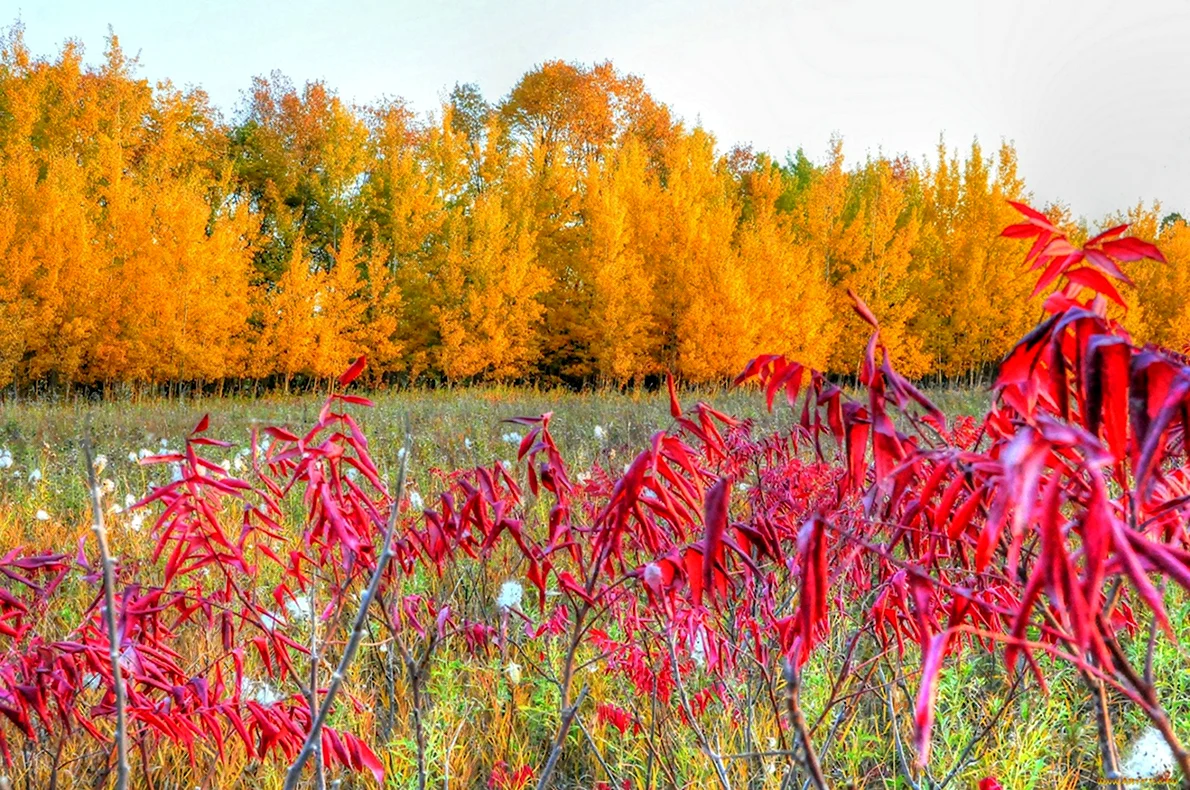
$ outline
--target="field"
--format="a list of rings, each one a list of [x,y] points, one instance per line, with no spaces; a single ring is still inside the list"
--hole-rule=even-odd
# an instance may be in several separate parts
[[[0,458],[12,458],[0,475],[0,546],[72,553],[80,542],[93,541],[80,438],[88,422],[96,450],[107,458],[102,478],[110,502],[122,507],[170,479],[166,466],[142,466],[133,459],[179,447],[202,414],[210,413],[209,435],[233,442],[209,455],[238,471],[253,427],[278,424],[297,430],[317,419],[321,397],[238,400],[7,404],[0,411]],[[666,394],[587,393],[487,388],[380,394],[373,409],[355,409],[382,478],[395,478],[406,418],[414,438],[410,467],[412,488],[429,508],[444,485],[431,469],[460,469],[516,461],[520,429],[501,420],[553,410],[551,431],[572,470],[598,465],[619,473],[671,419]],[[751,671],[720,677],[696,668],[685,680],[692,695],[723,682],[723,694],[705,698],[697,729],[684,723],[681,709],[658,714],[619,673],[601,671],[599,650],[586,644],[578,658],[589,694],[558,769],[558,786],[709,787],[716,783],[715,768],[698,741],[704,732],[727,768],[732,787],[785,787],[790,758],[778,744],[781,718],[750,695]],[[916,779],[933,787],[971,787],[993,775],[1006,787],[1083,787],[1098,777],[1094,708],[1077,670],[1046,661],[1050,694],[1039,694],[1030,675],[1010,683],[997,656],[973,655],[945,666],[940,675],[931,772]],[[558,727],[559,691],[548,670],[562,659],[564,642],[523,640],[516,655],[470,650],[459,640],[447,641],[433,654],[420,695],[427,786],[520,787],[532,781],[528,769],[539,770]],[[910,747],[919,662],[913,645],[906,652],[903,677],[856,705],[842,704],[831,684],[848,652],[846,620],[857,616],[854,603],[832,613],[831,635],[803,668],[802,706],[832,786],[906,787],[907,768],[896,752]],[[343,689],[355,703],[328,722],[371,743],[386,769],[385,787],[416,787],[418,782],[417,736],[410,683],[389,635],[370,629]],[[249,759],[230,742],[222,764],[208,743],[191,763],[184,748],[165,741],[152,752],[131,754],[133,787],[281,787],[286,761]],[[49,739],[17,751],[10,777],[14,787],[46,787],[54,764],[62,784],[73,787],[107,758],[89,741]],[[498,621],[497,592],[508,579],[525,585],[524,612],[537,621],[531,588],[512,552],[503,551],[467,571],[484,576],[464,583],[481,598],[475,609]],[[728,414],[755,420],[757,435],[781,429],[789,410],[766,411],[762,394],[750,389],[681,393],[684,404],[701,398]],[[1190,715],[1190,677],[1182,650],[1163,642],[1153,667],[1167,708],[1176,723]],[[113,550],[121,565],[143,567],[152,549],[152,507],[143,515],[109,512]],[[35,630],[49,639],[76,628],[97,592],[95,585],[73,576]],[[941,390],[928,393],[951,416],[982,413],[989,401],[986,392]],[[404,595],[439,596],[451,581],[420,565],[401,588]],[[1121,743],[1145,727],[1144,715],[1114,698],[1111,703]],[[217,651],[196,632],[184,636],[186,666],[200,667]],[[1180,596],[1169,594],[1170,616],[1183,643],[1190,626]],[[336,770],[327,775],[347,787],[372,786],[372,780]],[[309,638],[309,620],[293,616],[287,626],[300,641]],[[299,539],[301,508],[288,514],[287,540]],[[331,620],[322,625],[331,638],[342,638],[343,622]],[[1143,654],[1144,632],[1128,650]]]

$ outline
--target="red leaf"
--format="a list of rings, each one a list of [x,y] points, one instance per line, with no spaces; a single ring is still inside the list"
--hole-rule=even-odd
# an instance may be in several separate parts
[[[1008,226],[1001,232],[1001,236],[1008,238],[1031,238],[1039,235],[1044,232],[1042,228],[1032,223],[1022,223]]]
[[[879,329],[878,321],[866,304],[853,290],[848,289],[847,293],[852,302],[853,309],[862,319],[876,329]]]
[[[348,744],[354,758],[353,767],[368,769],[379,785],[383,786],[384,782],[385,770],[383,765],[375,753],[360,739],[354,736],[344,736],[349,739]]]
[[[1111,299],[1122,306],[1126,305],[1119,293],[1106,277],[1096,269],[1087,266],[1069,270],[1064,273],[1068,280],[1082,287],[1088,288]]]
[[[1101,251],[1096,249],[1092,249],[1088,247],[1084,249],[1085,257],[1091,264],[1099,269],[1105,274],[1129,284],[1132,282],[1124,273],[1114,261]]]
[[[1087,429],[1096,436],[1103,427],[1107,446],[1118,461],[1125,457],[1128,421],[1131,346],[1122,338],[1102,335],[1091,338],[1087,350],[1087,380],[1084,387],[1087,402],[1085,420]]]
[[[1135,237],[1129,237],[1110,241],[1106,241],[1101,245],[1104,252],[1117,259],[1127,262],[1137,261],[1148,258],[1166,264],[1166,259],[1156,246]]]
[[[1040,223],[1044,223],[1044,227],[1052,228],[1050,221],[1044,214],[1023,203],[1012,201],[1008,201],[1009,205],[1032,220],[1036,220]]]
[[[722,543],[727,524],[728,516],[730,482],[725,478],[720,478],[707,492],[705,500],[705,525],[704,550],[702,566],[703,581],[706,589],[713,589],[712,585],[715,566],[722,563],[723,553]]]
[[[928,762],[929,757],[931,733],[934,719],[934,709],[937,693],[938,677],[949,638],[949,632],[944,632],[934,636],[923,659],[922,680],[915,711],[915,721],[917,736],[918,765],[924,767]]]
[[[1127,224],[1122,224],[1110,228],[1104,231],[1087,241],[1084,247],[1089,247],[1114,238],[1122,234],[1130,226]]]
[[[191,435],[201,434],[207,430],[209,426],[209,414],[204,414],[192,431]]]
[[[362,355],[339,377],[338,382],[341,387],[346,387],[356,379],[366,367],[366,356]]]
[[[677,396],[675,382],[672,373],[667,373],[667,386],[669,398],[671,416],[675,419],[681,418],[682,412]]]

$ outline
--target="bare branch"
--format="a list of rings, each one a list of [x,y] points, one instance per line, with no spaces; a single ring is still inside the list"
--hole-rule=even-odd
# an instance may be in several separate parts
[[[827,790],[828,786],[810,738],[809,729],[800,705],[800,675],[793,661],[788,659],[785,664],[786,702],[791,726],[796,734],[800,749],[799,760],[816,790]]]
[[[109,654],[115,690],[117,765],[116,790],[126,790],[128,785],[129,769],[126,712],[126,695],[120,662],[120,638],[117,632],[115,606],[114,581],[114,565],[108,542],[107,530],[104,522],[101,498],[101,491],[97,478],[90,434],[89,423],[84,434],[83,445],[93,516],[92,528],[98,544],[101,560],[105,602],[104,617],[109,639]]]

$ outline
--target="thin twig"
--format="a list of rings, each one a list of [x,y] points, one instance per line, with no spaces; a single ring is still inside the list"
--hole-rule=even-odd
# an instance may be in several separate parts
[[[309,619],[311,628],[310,641],[310,684],[308,698],[308,705],[312,715],[317,706],[318,674],[319,657],[318,646],[317,597],[317,572],[313,572],[310,590],[308,597]],[[313,758],[315,762],[316,786],[317,790],[325,790],[326,786],[321,743],[320,738],[314,748]]]
[[[105,619],[109,640],[109,654],[115,690],[117,762],[116,790],[126,790],[128,785],[129,769],[126,712],[126,697],[120,662],[120,638],[117,632],[115,606],[114,581],[114,565],[108,542],[107,530],[104,521],[101,500],[101,491],[97,479],[88,423],[84,436],[83,446],[88,477],[93,515],[93,530],[98,544],[102,566],[105,607]]]
[[[393,539],[399,516],[400,504],[404,496],[409,457],[412,449],[412,438],[407,429],[405,447],[392,500],[390,516],[382,541],[382,548],[370,581],[360,602],[351,633],[339,662],[331,678],[322,702],[301,750],[286,774],[283,790],[296,790],[302,769],[313,754],[335,698],[341,687],[348,669],[364,633],[369,608],[377,593],[382,577],[393,555]]]
[[[728,774],[722,760],[716,750],[712,749],[710,743],[702,729],[698,724],[689,700],[679,669],[675,645],[675,638],[671,631],[668,637],[668,644],[671,662],[671,666],[682,705],[690,725],[695,734],[701,748],[711,761],[715,769],[718,780],[723,790],[731,790]]]
[[[800,705],[800,674],[793,660],[787,660],[785,665],[786,701],[790,724],[796,735],[801,748],[799,758],[802,765],[813,785],[817,790],[827,790],[827,784],[818,758],[811,741],[807,724]]]
[[[1155,648],[1158,635],[1158,619],[1155,613],[1151,620],[1147,644],[1143,678],[1146,684],[1151,687],[1155,685],[1154,678],[1154,664]],[[1162,578],[1159,585],[1158,594],[1164,601],[1167,580]]]
[[[584,684],[573,704],[564,709],[556,738],[542,773],[542,777],[538,786],[538,790],[544,790],[548,783],[555,769],[562,752],[566,737],[579,709],[589,692],[589,687]]]
[[[620,782],[616,775],[611,769],[600,752],[596,743],[588,730],[585,726],[580,716],[576,712],[575,721],[585,736],[592,751],[608,779],[613,786],[620,786]]]
[[[895,707],[895,695],[897,686],[893,684],[887,684],[888,696],[887,702],[890,718],[890,723],[893,733],[895,751],[899,770],[906,783],[914,790],[922,790],[914,779],[909,768],[909,764],[900,735],[898,719]],[[882,671],[881,674],[881,682],[884,682]]]

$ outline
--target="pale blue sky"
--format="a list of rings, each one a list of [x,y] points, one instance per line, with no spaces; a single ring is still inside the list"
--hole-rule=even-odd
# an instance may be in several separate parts
[[[967,147],[976,135],[989,150],[1003,138],[1016,140],[1023,173],[1039,201],[1059,197],[1090,218],[1145,198],[1190,215],[1190,0],[1136,0],[1130,3],[1010,0],[927,2],[836,0],[806,2],[626,0],[574,3],[527,0],[416,3],[368,0],[258,2],[223,0],[166,3],[82,0],[10,0],[0,4],[0,25],[23,20],[28,44],[38,54],[55,53],[67,37],[81,39],[92,62],[100,57],[109,23],[129,54],[140,54],[142,76],[205,87],[215,104],[229,114],[252,76],[279,69],[298,83],[322,78],[348,100],[368,101],[383,95],[400,95],[421,111],[434,110],[454,82],[477,82],[490,100],[500,98],[534,63],[556,58],[589,62],[611,58],[620,69],[642,75],[652,93],[690,123],[700,119],[725,147],[740,141],[780,155],[799,146],[820,159],[832,132],[842,133],[849,158],[861,158],[870,151],[932,155],[940,131],[951,146]]]

